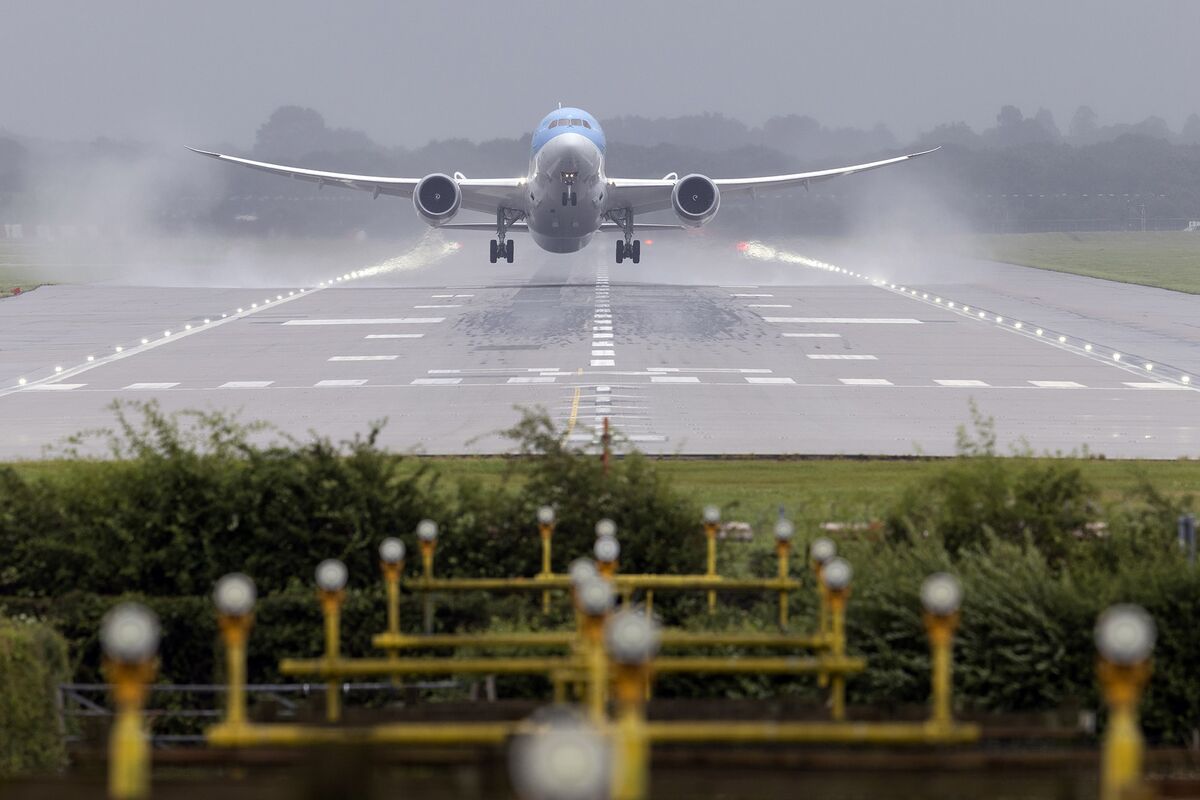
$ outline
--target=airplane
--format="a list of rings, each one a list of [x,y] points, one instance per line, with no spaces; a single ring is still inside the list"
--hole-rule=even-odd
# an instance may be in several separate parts
[[[324,186],[337,186],[412,199],[417,215],[434,228],[496,231],[490,246],[490,263],[514,261],[514,242],[507,234],[526,231],[544,251],[567,254],[583,249],[598,231],[619,231],[615,251],[615,263],[640,263],[641,242],[633,237],[637,231],[692,228],[710,222],[718,212],[722,195],[747,195],[770,189],[797,186],[892,165],[934,152],[938,148],[868,163],[803,173],[745,178],[710,178],[697,172],[680,177],[673,172],[659,179],[608,178],[605,168],[606,139],[598,121],[583,109],[560,107],[544,117],[533,134],[528,175],[518,178],[467,178],[461,173],[433,173],[417,179],[335,173],[274,164],[189,148],[201,155]],[[673,208],[681,224],[634,222],[640,214]],[[461,209],[495,214],[495,222],[452,222]]]

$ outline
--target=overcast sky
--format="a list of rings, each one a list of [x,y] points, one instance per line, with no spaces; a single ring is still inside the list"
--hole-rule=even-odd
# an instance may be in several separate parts
[[[632,113],[653,116],[718,111],[756,125],[771,115],[802,112],[831,125],[869,126],[882,121],[904,138],[936,123],[961,120],[977,128],[991,125],[1000,104],[1015,104],[1029,115],[1045,105],[1064,129],[1076,105],[1091,104],[1105,122],[1132,122],[1157,113],[1177,131],[1187,114],[1200,110],[1200,3],[1193,0],[770,0],[656,0],[449,2],[293,0],[273,3],[104,0],[3,0],[0,45],[0,130],[59,139],[114,137],[205,145],[228,142],[247,147],[266,116],[281,103],[312,106],[333,126],[361,129],[383,144],[418,145],[432,138],[515,136],[527,131],[557,102],[585,107],[600,118]]]

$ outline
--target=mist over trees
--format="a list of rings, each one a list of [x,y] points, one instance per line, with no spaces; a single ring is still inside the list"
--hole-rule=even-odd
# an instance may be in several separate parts
[[[873,160],[913,150],[943,147],[938,154],[898,167],[745,201],[724,202],[716,225],[750,233],[797,232],[842,233],[894,219],[928,232],[953,229],[997,231],[1180,228],[1200,216],[1200,115],[1192,114],[1177,132],[1154,115],[1136,123],[1107,122],[1092,107],[1080,106],[1062,128],[1050,111],[1005,105],[998,110],[993,126],[977,131],[960,121],[937,125],[904,143],[881,123],[869,129],[830,128],[809,116],[790,114],[773,117],[757,127],[713,112],[667,118],[628,116],[602,120],[609,142],[607,168],[612,175],[658,177],[670,172],[701,172],[716,177],[785,173]],[[405,203],[332,187],[325,188],[202,160],[177,146],[101,139],[86,143],[53,142],[0,133],[0,224],[23,223],[22,228],[66,226],[118,229],[123,216],[138,219],[135,227],[169,233],[190,231],[229,234],[348,235],[386,236],[422,228]],[[354,173],[417,176],[437,171],[486,177],[524,175],[530,154],[530,135],[477,142],[461,139],[437,140],[418,148],[389,147],[356,130],[331,127],[315,109],[283,105],[262,123],[249,150],[218,142],[211,148],[269,161]]]

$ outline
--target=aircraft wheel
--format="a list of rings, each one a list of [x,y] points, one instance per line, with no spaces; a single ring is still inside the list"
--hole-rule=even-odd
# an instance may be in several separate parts
[[[505,256],[507,263],[513,263],[514,259],[515,243],[513,239],[507,239],[505,246]]]
[[[640,240],[634,240],[632,243],[632,251],[631,258],[634,264],[640,263]]]
[[[620,265],[623,261],[625,253],[625,246],[623,241],[617,239],[616,246],[616,263]]]
[[[494,239],[490,241],[489,253],[490,261],[493,264],[497,262],[498,256],[498,241]]]

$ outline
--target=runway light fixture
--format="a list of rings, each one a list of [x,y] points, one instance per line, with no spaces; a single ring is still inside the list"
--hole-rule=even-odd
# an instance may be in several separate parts
[[[141,344],[143,345],[147,345],[149,343],[149,339],[147,338],[142,338],[141,340]]]
[[[615,562],[618,558],[620,553],[620,545],[617,539],[613,536],[602,536],[596,539],[593,550],[595,558],[598,562],[607,564]]]
[[[995,319],[997,323],[1002,323],[1004,320],[1003,316],[997,315]]]
[[[230,573],[219,579],[214,588],[213,597],[214,603],[219,613],[229,617],[244,617],[253,611],[256,599],[256,587],[252,580],[243,573]]]
[[[1148,659],[1155,645],[1156,629],[1153,620],[1142,607],[1131,604],[1119,604],[1110,607],[1101,614],[1097,621],[1095,629],[1095,643],[1102,657],[1109,662],[1121,666],[1132,666]]]
[[[1146,371],[1152,371],[1153,369],[1153,364],[1151,363],[1145,363],[1144,367]]]
[[[115,346],[114,348],[114,352],[119,353],[123,352],[124,348],[121,346]]]
[[[379,548],[379,555],[380,559],[384,564],[393,565],[398,564],[404,560],[406,551],[403,541],[395,537],[388,537],[381,542]]]
[[[56,373],[60,373],[64,370],[62,366],[55,366],[55,368],[54,369]]]
[[[962,598],[962,591],[961,584],[952,574],[940,572],[927,577],[920,588],[920,600],[926,612],[934,616],[947,617],[957,613],[960,607]]]
[[[610,619],[605,631],[605,643],[611,659],[618,664],[633,665],[645,664],[657,654],[661,644],[661,634],[658,624],[641,611],[625,610],[616,614]]]
[[[236,313],[243,313],[243,309],[244,308],[241,307],[237,308]]]
[[[1058,338],[1059,343],[1066,343],[1067,339],[1065,336],[1060,335]]]
[[[147,606],[134,602],[124,602],[111,609],[103,618],[100,631],[100,642],[105,656],[111,661],[122,664],[138,664],[150,661],[156,654],[160,638],[160,626],[157,616]]]
[[[606,614],[612,609],[615,599],[615,593],[610,582],[602,579],[594,575],[576,586],[576,596],[579,607],[583,613],[593,617],[598,617]]]
[[[324,592],[333,593],[343,591],[348,579],[348,571],[344,563],[340,559],[324,559],[316,569],[315,574],[317,586]]]
[[[1114,352],[1112,355],[1113,360],[1116,361],[1120,361],[1122,357],[1122,354],[1118,352]]]
[[[536,714],[530,719],[529,733],[516,738],[510,751],[510,773],[518,796],[527,800],[592,800],[610,795],[609,785],[613,771],[611,749],[608,739],[599,731],[574,715],[555,709],[551,710],[557,718],[546,720],[544,714]]]
[[[603,518],[595,524],[595,533],[598,538],[607,537],[615,537],[617,532],[617,527],[614,521],[608,518]]]
[[[1190,376],[1184,374],[1181,378],[1181,382],[1185,384],[1190,384],[1191,380]]]
[[[582,557],[572,561],[568,568],[568,572],[569,578],[573,586],[577,587],[586,581],[598,576],[598,572],[594,563],[590,558]]]
[[[536,515],[537,521],[539,525],[554,525],[556,516],[554,508],[549,505],[545,505],[538,508]]]
[[[430,543],[434,542],[438,539],[439,531],[437,523],[429,519],[423,519],[418,524],[416,528],[416,535],[420,541]]]
[[[257,303],[252,303],[251,305],[251,309],[257,309],[258,305]]]
[[[819,537],[812,542],[810,546],[810,556],[813,561],[819,565],[823,565],[827,563],[836,556],[836,545],[832,540],[826,537]]]
[[[1084,350],[1088,352],[1091,352],[1093,348],[1091,344],[1090,343],[1084,345]]]
[[[211,320],[210,318],[206,318],[203,320],[203,324],[208,325],[206,324],[210,324]]]
[[[986,316],[986,312],[982,311],[978,311],[978,317],[983,320]]]
[[[165,330],[163,334],[164,337],[168,337],[172,334],[170,330]]]
[[[707,505],[703,510],[703,520],[705,524],[718,524],[721,519],[721,512],[719,507],[714,505]]]
[[[1037,336],[1042,337],[1044,332],[1043,329],[1039,328],[1035,331],[1035,332]]]
[[[191,330],[192,328],[191,324],[185,324],[185,330]]]
[[[834,557],[824,564],[822,571],[822,580],[826,588],[831,591],[843,591],[849,586],[853,573],[851,566],[844,558]]]
[[[95,360],[95,356],[93,355],[88,355],[87,357],[87,361],[90,362],[94,362]]]
[[[776,541],[780,543],[787,543],[793,538],[795,530],[793,523],[789,520],[785,518],[781,518],[775,523],[773,531]]]
[[[1014,328],[1019,330],[1023,328],[1023,323],[1018,321],[1019,322],[1014,323]]]

